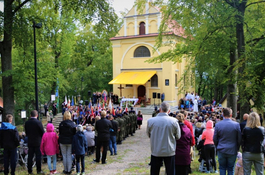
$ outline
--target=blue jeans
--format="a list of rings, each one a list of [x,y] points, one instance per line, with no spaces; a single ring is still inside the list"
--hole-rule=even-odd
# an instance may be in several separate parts
[[[9,165],[10,163],[11,171],[11,175],[15,175],[15,172],[17,160],[17,148],[11,149],[6,149],[5,147],[4,152],[4,174],[8,174],[9,172]]]
[[[114,154],[117,154],[117,147],[116,140],[116,136],[110,136],[109,144],[109,148],[112,156],[113,154],[113,148],[114,150]]]
[[[28,163],[27,167],[28,169],[28,173],[32,173],[32,168],[34,153],[36,157],[36,162],[37,172],[41,172],[41,159],[42,155],[41,157],[40,147],[29,147],[28,156]]]
[[[57,161],[56,154],[54,155],[47,155],[47,161],[48,167],[50,171],[55,170],[56,170],[56,163]],[[51,157],[53,160],[53,169],[51,166]]]
[[[85,155],[76,155],[76,172],[79,173],[80,173],[80,162],[79,164],[81,158],[81,169],[82,167],[81,172],[82,174],[85,170],[85,166],[84,159]]]
[[[151,173],[149,174],[154,175],[159,175],[160,173],[160,169],[162,162],[163,161],[164,161],[166,172],[167,175],[175,175],[175,154],[174,156],[164,157],[158,157],[151,155]]]
[[[222,153],[219,151],[217,152],[219,164],[220,175],[226,175],[226,170],[228,173],[228,175],[234,175],[234,168],[237,155],[233,155]]]

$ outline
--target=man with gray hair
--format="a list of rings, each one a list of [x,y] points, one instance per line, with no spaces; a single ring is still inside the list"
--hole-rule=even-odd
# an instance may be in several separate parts
[[[175,175],[175,158],[176,140],[180,139],[181,135],[180,127],[179,126],[178,121],[176,118],[170,117],[168,115],[169,108],[169,104],[165,102],[163,102],[160,106],[160,110],[159,114],[155,117],[151,118],[147,121],[147,131],[146,129],[147,134],[150,139],[151,147],[151,175],[158,175],[160,172],[160,167],[162,163],[163,160],[165,165],[167,175]]]

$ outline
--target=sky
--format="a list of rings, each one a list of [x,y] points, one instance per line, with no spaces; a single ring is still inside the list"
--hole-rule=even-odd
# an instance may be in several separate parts
[[[111,2],[114,9],[119,17],[121,17],[120,11],[121,12],[123,12],[127,10],[125,9],[129,10],[133,7],[135,0],[110,0],[110,2]]]
[[[110,6],[114,7],[115,10],[119,17],[121,17],[120,11],[121,12],[123,12],[127,10],[125,9],[129,10],[133,7],[135,0],[109,0],[112,5]],[[3,1],[0,0],[0,11],[3,11]]]

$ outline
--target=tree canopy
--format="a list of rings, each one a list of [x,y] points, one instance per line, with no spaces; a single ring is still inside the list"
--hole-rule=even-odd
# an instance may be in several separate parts
[[[0,15],[0,26],[1,38],[0,45],[2,76],[2,91],[4,102],[4,116],[8,113],[17,115],[21,109],[31,110],[35,107],[34,61],[33,50],[34,52],[33,39],[33,21],[42,23],[42,28],[36,30],[37,60],[39,101],[42,105],[50,100],[51,94],[55,94],[58,78],[59,86],[59,93],[62,101],[65,95],[75,96],[81,93],[83,101],[88,99],[87,92],[89,90],[93,91],[105,89],[111,91],[112,86],[109,86],[107,80],[112,78],[112,49],[109,38],[115,36],[120,26],[118,18],[113,9],[107,0],[94,0],[90,1],[74,0],[60,0],[34,1],[26,0],[22,2],[18,0],[4,0],[4,11]],[[83,82],[80,81],[83,76]]]

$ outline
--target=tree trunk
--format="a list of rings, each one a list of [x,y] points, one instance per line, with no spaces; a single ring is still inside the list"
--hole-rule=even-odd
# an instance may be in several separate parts
[[[234,65],[236,61],[236,57],[235,50],[236,49],[232,48],[230,50],[230,67],[228,69],[227,73],[229,80],[228,79],[227,90],[227,107],[230,107],[232,109],[233,117],[236,118],[237,112],[237,106],[236,89],[237,89],[236,84],[236,71],[233,71],[235,65]]]
[[[237,45],[238,55],[238,59],[243,60],[244,60],[245,54],[245,47],[244,28],[244,16],[246,5],[246,1],[242,1],[237,8],[239,15],[236,16],[237,20],[236,31]],[[245,84],[243,82],[242,84],[239,78],[240,87],[239,85],[239,93],[240,111],[240,119],[243,120],[243,114],[245,113],[249,113],[250,104],[249,103],[249,98],[245,92],[244,89]],[[244,72],[245,67],[245,63],[243,62],[241,66],[238,70],[239,74],[239,77],[242,78],[242,76],[241,76]]]
[[[203,73],[200,73],[199,77],[200,79],[198,86],[198,92],[197,92],[200,97],[201,95],[201,89],[203,77],[202,78]]]
[[[7,72],[12,70],[12,25],[13,21],[12,4],[9,0],[5,0],[4,3],[4,38],[2,42],[1,43],[0,49],[1,53],[1,60],[2,70],[3,74]],[[10,74],[2,77],[3,95],[3,109],[4,107],[3,119],[5,119],[6,114],[10,114],[14,115],[14,89],[12,81],[12,75]],[[13,119],[13,123],[15,123],[15,116]]]

